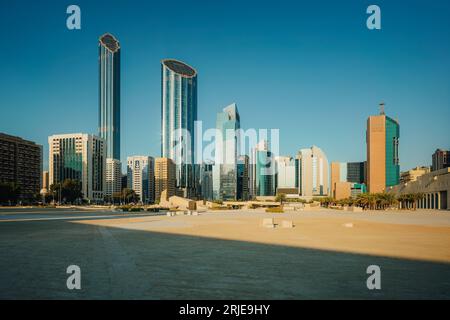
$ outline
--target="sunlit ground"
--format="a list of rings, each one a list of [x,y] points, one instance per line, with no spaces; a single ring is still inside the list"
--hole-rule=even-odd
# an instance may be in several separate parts
[[[72,209],[26,209],[20,210],[0,209],[0,298],[128,299],[271,299],[348,298],[415,298],[450,298],[450,212],[440,211],[347,213],[328,210],[279,214],[250,211],[209,212],[196,216],[174,216],[135,214],[118,214],[105,210],[97,212]],[[82,275],[82,291],[71,291],[66,288],[66,267],[72,264],[80,265]],[[382,273],[382,291],[369,291],[366,285],[368,265],[379,265]],[[274,217],[276,226],[272,229],[262,227],[262,219]],[[282,228],[282,220],[292,221],[295,228]]]

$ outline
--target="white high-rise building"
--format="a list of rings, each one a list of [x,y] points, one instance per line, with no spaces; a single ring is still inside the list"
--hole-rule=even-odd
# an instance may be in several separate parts
[[[293,157],[287,156],[277,156],[275,158],[277,178],[277,188],[295,188],[295,162]]]
[[[135,191],[139,198],[142,203],[154,203],[155,199],[155,162],[153,157],[145,156],[132,156],[127,158],[127,183],[128,187]]]
[[[328,179],[328,173],[329,167],[327,158],[324,152],[320,148],[313,146],[308,149],[301,149],[298,154],[296,159],[297,165],[297,174],[299,185],[299,194],[304,197],[325,196],[329,194]]]
[[[49,185],[69,179],[76,180],[81,182],[83,197],[89,201],[101,202],[104,200],[105,182],[106,149],[104,139],[90,134],[76,133],[78,134],[69,134],[53,135],[48,138],[49,146]]]
[[[121,170],[121,163],[118,159],[107,158],[106,161],[106,181],[105,196],[111,200],[114,194],[121,192],[121,179],[122,175]]]

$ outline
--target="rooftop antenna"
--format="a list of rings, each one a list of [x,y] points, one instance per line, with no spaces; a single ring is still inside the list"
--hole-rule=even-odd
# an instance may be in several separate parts
[[[380,115],[385,115],[385,104],[386,103],[382,102],[379,104],[380,110]]]

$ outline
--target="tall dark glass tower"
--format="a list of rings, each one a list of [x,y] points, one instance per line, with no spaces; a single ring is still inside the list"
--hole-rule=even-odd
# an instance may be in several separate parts
[[[189,197],[194,195],[196,186],[195,179],[194,147],[195,143],[194,128],[194,124],[197,119],[197,72],[193,68],[182,62],[171,59],[164,59],[162,63],[161,119],[161,156],[172,159],[176,165],[176,172],[177,188],[184,190],[184,195]]]
[[[112,35],[107,33],[99,38],[99,136],[105,140],[106,146],[107,158],[112,159],[120,160],[120,46],[118,40]]]

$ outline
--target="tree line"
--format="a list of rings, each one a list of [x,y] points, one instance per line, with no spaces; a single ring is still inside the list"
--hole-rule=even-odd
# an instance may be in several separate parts
[[[355,206],[363,208],[365,210],[385,210],[389,208],[407,208],[415,210],[417,209],[417,203],[426,196],[422,193],[414,193],[404,194],[397,196],[395,194],[383,192],[384,193],[368,193],[360,194],[356,197],[339,200],[334,199],[330,197],[316,199],[325,207],[336,206]]]
[[[21,187],[14,183],[0,182],[0,204],[5,205],[14,205],[25,202],[25,203],[34,204],[41,202],[49,204],[49,203],[72,204],[81,204],[86,203],[82,190],[82,185],[79,180],[71,179],[66,179],[64,181],[52,184],[49,189],[48,192],[42,195],[38,193],[26,199],[21,199]],[[120,193],[114,193],[112,197],[105,197],[105,202],[110,203],[126,204],[139,202],[139,197],[133,189],[124,188]]]

